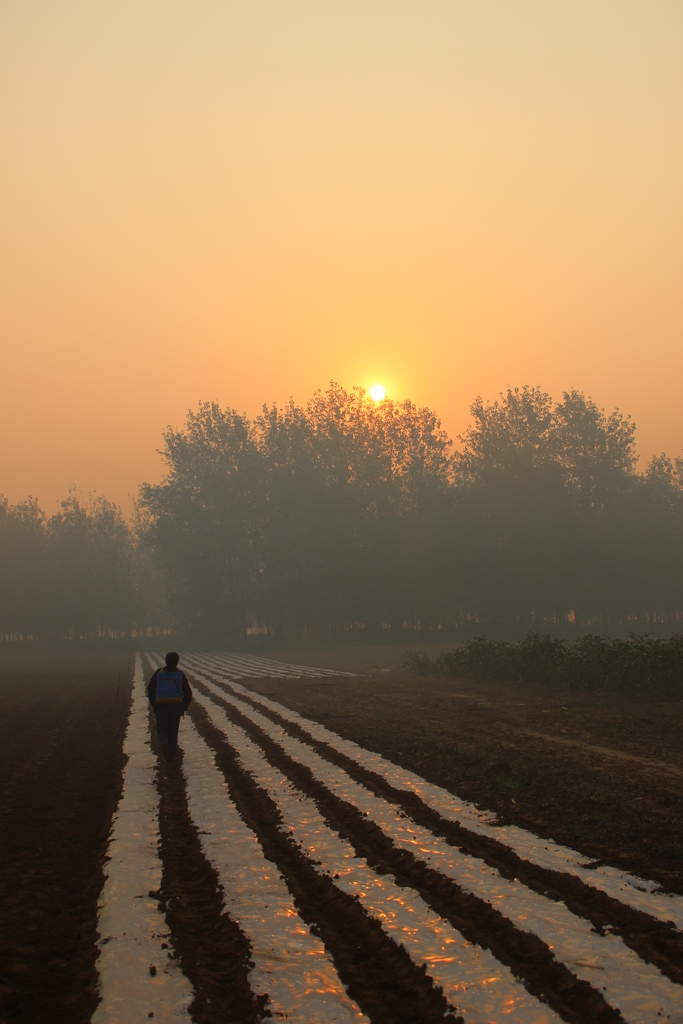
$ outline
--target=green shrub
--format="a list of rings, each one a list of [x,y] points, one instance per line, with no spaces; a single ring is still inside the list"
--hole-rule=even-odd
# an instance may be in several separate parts
[[[426,675],[433,674],[435,670],[435,664],[429,656],[425,652],[419,651],[412,651],[404,654],[402,660],[404,668],[416,675]]]
[[[505,680],[568,686],[586,690],[598,689],[660,691],[683,693],[683,636],[655,639],[649,636],[632,636],[627,640],[610,639],[604,636],[588,635],[571,643],[548,635],[529,633],[517,644],[481,636],[465,642],[452,651],[444,652],[433,660],[422,652],[409,652],[404,659],[405,666],[416,674],[436,674],[482,681]]]

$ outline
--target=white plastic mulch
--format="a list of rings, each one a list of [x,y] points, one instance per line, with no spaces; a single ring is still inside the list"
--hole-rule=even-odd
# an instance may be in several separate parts
[[[207,687],[210,697],[195,688],[195,698],[232,747],[241,766],[278,806],[284,828],[311,866],[359,904],[442,989],[448,1002],[467,1023],[555,1024],[560,1018],[488,951],[470,942],[429,907],[418,893],[377,872],[329,825],[315,803],[269,762],[265,752],[233,723],[215,697],[235,707],[334,795],[356,807],[398,847],[499,911],[519,929],[539,937],[576,977],[593,985],[629,1024],[683,1024],[683,991],[613,934],[600,934],[565,905],[506,878],[484,862],[453,847],[367,788],[243,699],[249,699],[402,790],[413,793],[444,818],[505,845],[529,863],[565,873],[654,918],[683,927],[683,897],[660,892],[656,884],[606,866],[593,869],[582,855],[517,827],[496,825],[495,815],[480,810],[443,789],[239,684],[238,679],[265,677],[331,677],[343,674],[245,655],[195,654],[184,657],[181,666]],[[302,1024],[368,1022],[346,992],[326,947],[299,915],[285,878],[265,855],[255,834],[241,817],[211,750],[186,716],[180,736],[189,813],[198,831],[204,854],[218,874],[226,910],[242,930],[251,945],[250,983],[255,993],[268,995],[267,1010],[274,1018]],[[129,757],[121,800],[112,827],[106,880],[100,903],[100,1003],[91,1024],[125,1024],[146,1019],[188,1021],[192,990],[172,955],[170,935],[156,901],[147,894],[159,887],[162,872],[158,854],[158,800],[155,779],[155,759],[149,747],[147,703],[141,661],[137,655],[133,704],[124,748]],[[153,667],[161,663],[159,656],[147,655]]]

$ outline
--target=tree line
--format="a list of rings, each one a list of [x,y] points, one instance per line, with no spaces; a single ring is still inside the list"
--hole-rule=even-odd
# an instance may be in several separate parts
[[[32,496],[13,505],[0,495],[0,640],[117,638],[154,631],[164,632],[169,612],[155,594],[158,572],[151,554],[140,540],[134,525],[126,522],[119,508],[102,497],[91,495],[84,499],[71,490],[55,515],[48,517]]]
[[[683,460],[658,456],[644,470],[637,469],[633,421],[616,410],[608,414],[578,390],[568,392],[557,402],[537,387],[510,388],[493,403],[473,402],[471,425],[454,446],[434,413],[411,402],[373,401],[362,391],[333,384],[304,405],[268,406],[254,419],[209,402],[188,413],[184,427],[164,431],[162,454],[166,469],[162,483],[141,485],[134,522],[126,524],[118,508],[100,498],[84,504],[71,494],[56,517],[47,519],[31,499],[18,505],[0,504],[0,556],[4,578],[14,581],[2,596],[0,633],[18,635],[171,629],[200,642],[245,643],[248,636],[286,638],[359,636],[416,640],[497,631],[680,631],[683,614]]]

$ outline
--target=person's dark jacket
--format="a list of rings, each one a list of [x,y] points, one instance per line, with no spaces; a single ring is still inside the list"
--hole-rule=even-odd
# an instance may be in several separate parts
[[[184,673],[178,668],[171,668],[165,665],[164,668],[155,670],[148,684],[147,689],[148,697],[151,705],[156,711],[156,690],[157,676],[160,671],[180,671],[182,676],[183,697],[182,712],[186,711],[192,699],[192,691],[189,683]]]

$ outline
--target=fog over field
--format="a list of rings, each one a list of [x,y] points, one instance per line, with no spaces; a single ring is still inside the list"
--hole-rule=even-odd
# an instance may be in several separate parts
[[[681,629],[683,555],[681,542],[683,181],[683,7],[669,1],[575,4],[572,0],[411,3],[407,0],[189,5],[186,0],[45,5],[38,0],[3,0],[0,129],[7,145],[0,169],[0,329],[5,387],[0,409],[0,636],[7,640],[159,634],[214,646],[351,639],[413,644],[490,636],[672,634]]]
[[[0,1024],[503,1024],[683,1024],[683,302],[683,5],[677,0],[201,0],[0,0],[0,950]]]
[[[103,497],[68,494],[57,514],[48,518],[33,499],[0,506],[0,555],[5,586],[0,599],[0,632],[5,639],[133,636],[162,632],[196,642],[237,646],[348,638],[415,643],[466,638],[483,632],[517,639],[529,631],[576,638],[587,633],[672,633],[680,630],[683,603],[683,460],[662,455],[637,468],[634,423],[617,410],[606,412],[575,389],[555,401],[538,388],[509,389],[493,403],[473,402],[471,425],[454,446],[432,410],[385,398],[376,403],[361,388],[349,392],[334,383],[303,406],[266,407],[256,420],[209,402],[189,412],[183,429],[166,429],[162,454],[166,473],[160,484],[142,484],[132,521]]]

